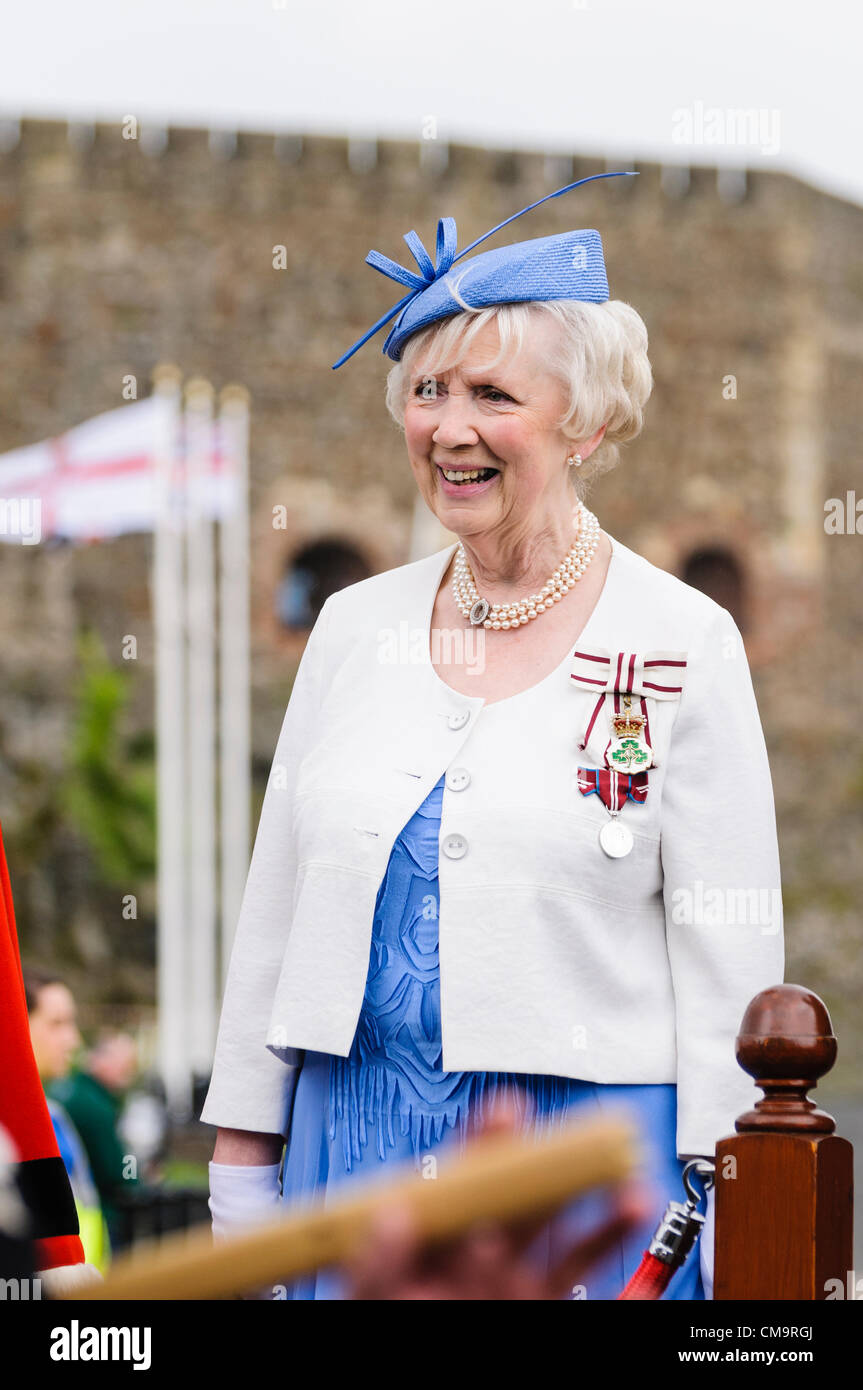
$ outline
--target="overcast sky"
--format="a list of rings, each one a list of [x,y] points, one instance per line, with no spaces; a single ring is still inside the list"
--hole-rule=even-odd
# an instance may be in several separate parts
[[[164,122],[253,129],[419,138],[429,117],[436,121],[438,138],[496,146],[787,170],[841,196],[863,203],[860,98],[863,25],[859,0],[579,0],[253,0],[35,0],[6,0],[0,47],[0,114],[119,120],[127,113]],[[754,113],[745,125],[738,124],[741,110]]]

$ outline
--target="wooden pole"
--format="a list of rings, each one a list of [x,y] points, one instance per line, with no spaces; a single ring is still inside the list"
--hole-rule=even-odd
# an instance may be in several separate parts
[[[820,1300],[846,1297],[846,1283],[852,1279],[853,1155],[851,1143],[835,1135],[835,1120],[806,1097],[809,1090],[832,1068],[838,1048],[828,1012],[820,997],[798,985],[782,984],[760,992],[747,1007],[737,1040],[737,1060],[765,1093],[753,1109],[736,1120],[736,1134],[719,1142],[716,1153],[714,1300]]]
[[[402,1198],[411,1208],[422,1240],[436,1243],[458,1236],[477,1222],[551,1215],[563,1202],[593,1188],[617,1184],[631,1173],[640,1158],[636,1131],[628,1112],[609,1113],[602,1120],[571,1122],[546,1137],[479,1136],[460,1158],[441,1161],[438,1178],[428,1180],[411,1168],[409,1175],[384,1187],[378,1181],[334,1202],[298,1207],[244,1235],[214,1245],[209,1226],[166,1240],[154,1250],[117,1258],[105,1281],[75,1288],[69,1299],[122,1300],[215,1299],[288,1282],[309,1271],[349,1260],[362,1245],[380,1208]]]

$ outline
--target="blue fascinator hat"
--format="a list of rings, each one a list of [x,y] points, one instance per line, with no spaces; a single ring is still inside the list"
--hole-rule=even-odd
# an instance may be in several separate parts
[[[635,175],[636,171],[616,171],[587,177],[554,191],[506,219],[456,254],[457,238],[455,219],[443,216],[438,223],[434,264],[415,230],[403,235],[419,269],[414,271],[371,249],[365,259],[374,269],[409,288],[408,293],[332,365],[334,370],[344,364],[374,335],[395,318],[381,351],[397,362],[406,339],[432,322],[472,308],[482,308],[501,303],[566,299],[600,303],[608,300],[609,292],[600,233],[592,229],[577,230],[500,247],[475,256],[459,267],[457,263],[487,238],[541,204],[595,179]]]

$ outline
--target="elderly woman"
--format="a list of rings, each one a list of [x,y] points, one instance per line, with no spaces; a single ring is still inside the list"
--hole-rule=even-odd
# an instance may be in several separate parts
[[[397,313],[383,350],[392,358],[386,404],[404,431],[409,464],[424,502],[458,540],[438,553],[347,587],[325,601],[302,658],[274,757],[231,962],[210,1089],[201,1119],[220,1128],[210,1175],[216,1232],[278,1203],[280,1154],[287,1138],[281,1193],[287,1201],[313,1196],[408,1160],[431,1177],[438,1148],[463,1140],[466,1123],[496,1086],[515,1087],[534,1130],[621,1100],[637,1112],[659,1217],[669,1196],[680,1199],[683,1160],[707,1155],[753,1098],[752,1084],[735,1063],[734,1036],[750,997],[783,977],[779,856],[769,764],[741,636],[729,612],[610,536],[584,504],[586,487],[639,432],[652,383],[644,323],[628,304],[610,300],[598,232],[576,231],[490,250],[456,266],[454,222],[441,219],[435,267],[414,232],[407,236],[420,276],[371,251],[367,259],[411,291],[340,363]],[[610,1251],[575,1297],[617,1298],[657,1224],[654,1218]],[[601,1211],[601,1196],[576,1203],[556,1221],[537,1257],[549,1261]],[[710,1297],[711,1249],[705,1234],[702,1253],[674,1275],[666,1298]],[[341,1297],[336,1276],[323,1274],[290,1288],[292,1297]]]

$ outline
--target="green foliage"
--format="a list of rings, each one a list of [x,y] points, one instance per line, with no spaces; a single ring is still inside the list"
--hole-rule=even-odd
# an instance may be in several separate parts
[[[203,1161],[197,1163],[187,1159],[174,1158],[166,1160],[162,1166],[160,1176],[161,1184],[165,1189],[178,1188],[197,1188],[206,1192],[209,1186],[209,1172],[207,1163]]]
[[[131,675],[113,667],[97,634],[84,628],[78,641],[81,675],[75,690],[75,704],[66,775],[59,794],[69,821],[87,841],[105,881],[122,886],[156,875],[156,778],[152,739],[124,739],[121,733],[122,718],[129,698]]]

